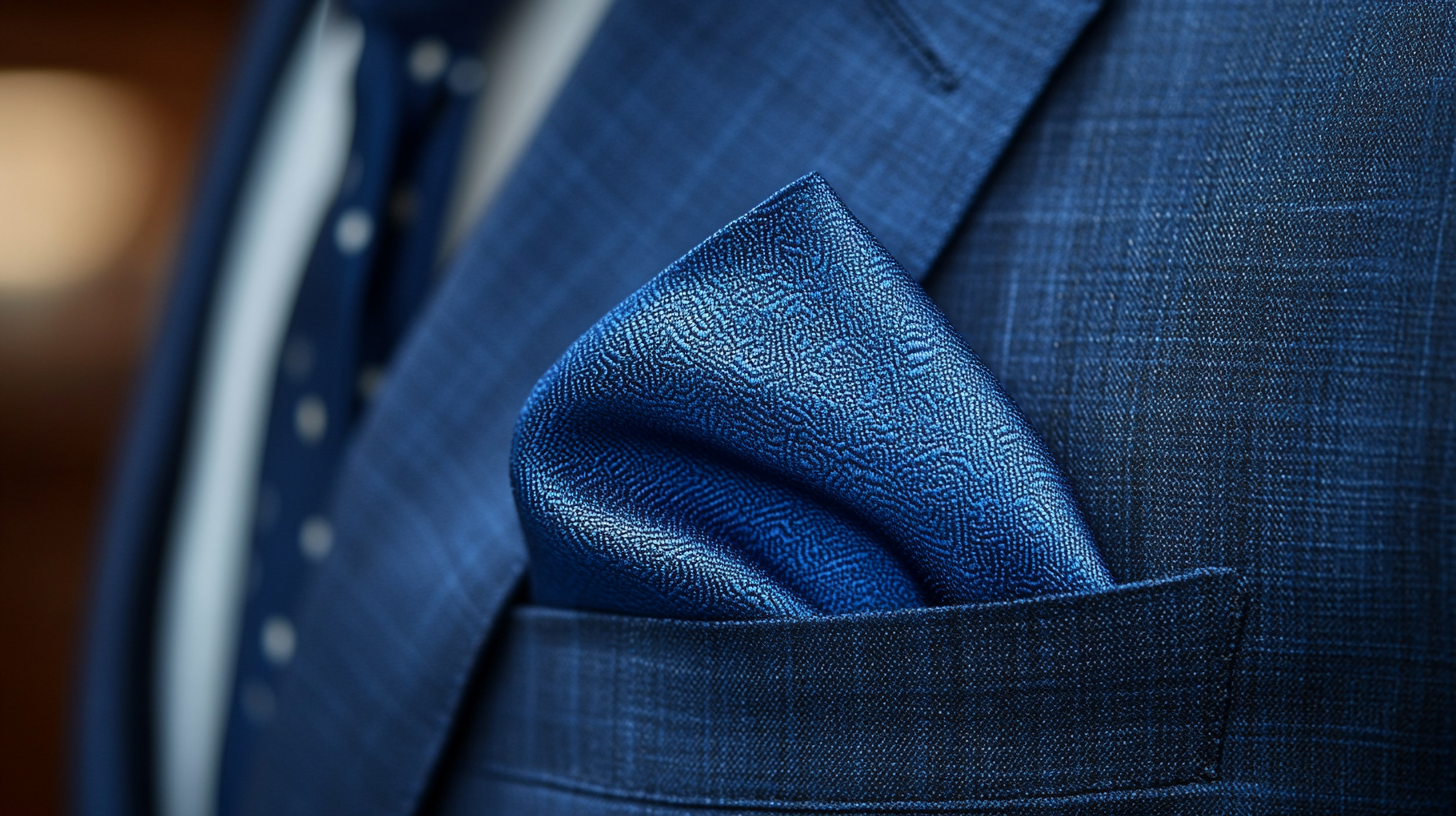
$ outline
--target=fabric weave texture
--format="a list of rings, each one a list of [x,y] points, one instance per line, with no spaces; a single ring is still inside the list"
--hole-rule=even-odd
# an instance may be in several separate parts
[[[792,617],[992,601],[1105,588],[1112,583],[1060,471],[1033,429],[933,303],[817,174],[802,178],[711,237],[603,318],[543,377],[522,412],[512,459],[514,485],[531,553],[533,598],[547,605],[695,619]]]
[[[335,545],[298,619],[300,643],[244,807],[247,814],[472,814],[638,816],[816,813],[1177,814],[1449,814],[1456,811],[1456,491],[1456,217],[1456,3],[1425,0],[1007,0],[832,3],[617,0],[538,136],[407,339],[341,471]],[[596,321],[713,231],[813,168],[928,293],[1023,412],[1065,475],[1117,588],[980,607],[928,608],[869,614],[718,623],[639,618],[608,625],[597,612],[509,610],[527,563],[508,472],[519,409],[542,374]],[[147,715],[151,594],[216,262],[273,80],[310,3],[265,0],[207,163],[171,299],[117,472],[99,562],[77,735],[77,813],[150,814]],[[944,731],[947,745],[985,748],[986,765],[911,751],[958,693],[1000,719]],[[1236,574],[1248,600],[1240,619],[1176,576]],[[709,670],[666,635],[728,633]],[[800,669],[844,660],[843,686],[805,684]],[[783,706],[751,704],[780,670]],[[527,742],[541,722],[576,741]],[[878,799],[859,779],[904,780]],[[1134,595],[1169,614],[1127,614]]]
[[[526,606],[512,610],[482,681],[481,705],[459,752],[471,783],[441,810],[448,815],[476,813],[483,798],[505,813],[600,813],[596,808],[563,801],[563,792],[590,792],[643,802],[752,808],[880,808],[916,812],[931,806],[1021,796],[1063,796],[1202,783],[1217,773],[1231,657],[1236,651],[1245,598],[1240,578],[1230,570],[1201,570],[1171,579],[1122,585],[1106,591],[998,603],[804,619],[710,622],[596,614]],[[555,789],[526,793],[522,784]]]

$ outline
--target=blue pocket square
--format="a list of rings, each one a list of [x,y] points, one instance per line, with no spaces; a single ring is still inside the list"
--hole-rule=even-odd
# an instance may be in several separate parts
[[[984,602],[1110,587],[1112,582],[1062,475],[1034,430],[936,306],[816,174],[802,178],[709,238],[614,309],[573,345],[539,382],[522,411],[513,445],[512,480],[531,555],[531,595],[540,604],[642,615],[711,620],[806,616]]]

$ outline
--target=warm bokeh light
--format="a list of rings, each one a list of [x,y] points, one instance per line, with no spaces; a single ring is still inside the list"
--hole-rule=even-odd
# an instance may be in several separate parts
[[[191,185],[202,130],[213,102],[244,0],[0,0],[0,647],[0,815],[61,816],[74,781],[68,772],[80,646],[101,496],[131,384],[154,324]]]
[[[123,84],[75,72],[27,70],[0,72],[0,295],[31,295],[64,290],[107,270],[127,248],[144,222],[156,184],[159,160],[156,130],[147,106]]]

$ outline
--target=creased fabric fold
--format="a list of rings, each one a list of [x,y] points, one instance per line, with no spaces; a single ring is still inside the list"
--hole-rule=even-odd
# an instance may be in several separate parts
[[[677,261],[596,324],[541,379],[522,411],[513,447],[512,481],[531,556],[531,594],[539,604],[641,615],[712,620],[793,617],[983,602],[1107,588],[1113,584],[1060,471],[1034,430],[934,304],[818,176],[810,174],[785,188]]]

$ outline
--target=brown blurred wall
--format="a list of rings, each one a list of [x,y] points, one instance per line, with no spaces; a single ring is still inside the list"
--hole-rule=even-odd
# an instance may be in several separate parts
[[[152,120],[162,161],[141,230],[123,252],[85,284],[40,298],[0,298],[0,650],[0,814],[48,814],[64,812],[67,727],[97,508],[129,385],[149,336],[197,152],[240,15],[240,0],[5,0],[0,3],[0,71],[41,68],[83,71],[124,83],[137,93]]]

